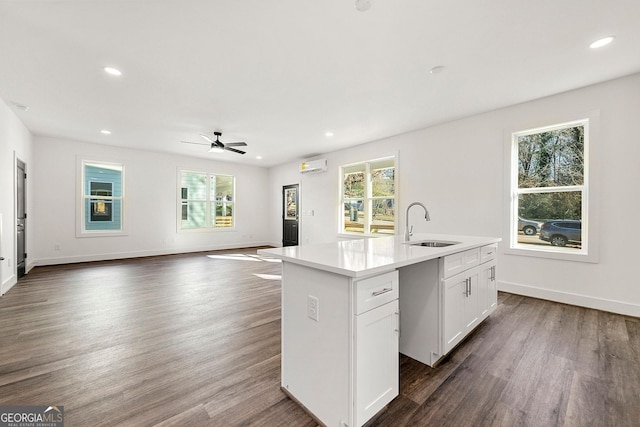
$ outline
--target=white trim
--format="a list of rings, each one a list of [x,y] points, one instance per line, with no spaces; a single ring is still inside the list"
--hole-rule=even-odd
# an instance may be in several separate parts
[[[15,274],[10,275],[5,281],[0,284],[0,296],[4,295],[5,294],[17,283],[17,279]]]
[[[498,281],[498,289],[505,292],[567,304],[631,316],[640,317],[640,305],[632,304],[625,302],[592,297],[584,295],[557,291],[541,287],[524,285],[510,282]]]

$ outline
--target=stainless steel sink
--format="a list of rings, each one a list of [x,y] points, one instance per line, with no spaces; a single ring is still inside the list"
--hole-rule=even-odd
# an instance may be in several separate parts
[[[445,247],[455,245],[460,243],[461,242],[443,241],[438,241],[432,240],[434,241],[424,241],[412,242],[408,242],[408,244],[415,246],[433,247],[437,248],[441,247]]]

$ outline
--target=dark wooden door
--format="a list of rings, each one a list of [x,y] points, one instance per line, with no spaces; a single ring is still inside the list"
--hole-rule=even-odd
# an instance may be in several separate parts
[[[21,161],[17,159],[16,180],[17,214],[16,231],[17,253],[16,265],[17,267],[17,277],[20,278],[25,274],[26,270],[26,202],[26,165]]]
[[[293,246],[298,245],[299,229],[299,185],[297,184],[283,186],[283,235],[282,242],[283,246]]]

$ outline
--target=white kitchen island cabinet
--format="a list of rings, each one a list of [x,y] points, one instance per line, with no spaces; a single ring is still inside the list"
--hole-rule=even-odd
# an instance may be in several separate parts
[[[400,299],[401,325],[400,352],[432,367],[457,345],[497,307],[497,289],[495,280],[497,243],[492,244],[442,257],[438,259],[414,264],[400,269]]]
[[[321,422],[329,426],[361,426],[399,394],[398,309],[398,272],[393,271],[361,279],[356,279],[300,265],[285,262],[283,266],[282,295],[282,388],[302,405]]]
[[[333,427],[360,427],[373,417],[399,394],[399,352],[433,366],[491,312],[496,306],[495,260],[498,238],[440,235],[418,235],[413,240],[453,241],[457,244],[445,247],[424,247],[405,243],[399,236],[345,241],[335,243],[258,250],[259,254],[282,259],[282,389],[309,412],[321,424]]]

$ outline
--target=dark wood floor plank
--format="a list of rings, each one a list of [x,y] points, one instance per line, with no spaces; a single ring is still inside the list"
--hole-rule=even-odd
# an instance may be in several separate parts
[[[265,261],[251,249],[35,268],[0,300],[0,405],[64,404],[67,426],[316,426],[312,418],[280,391],[280,263]],[[366,426],[637,426],[640,419],[640,319],[509,294],[500,292],[497,310],[434,369],[401,355],[400,396]]]

